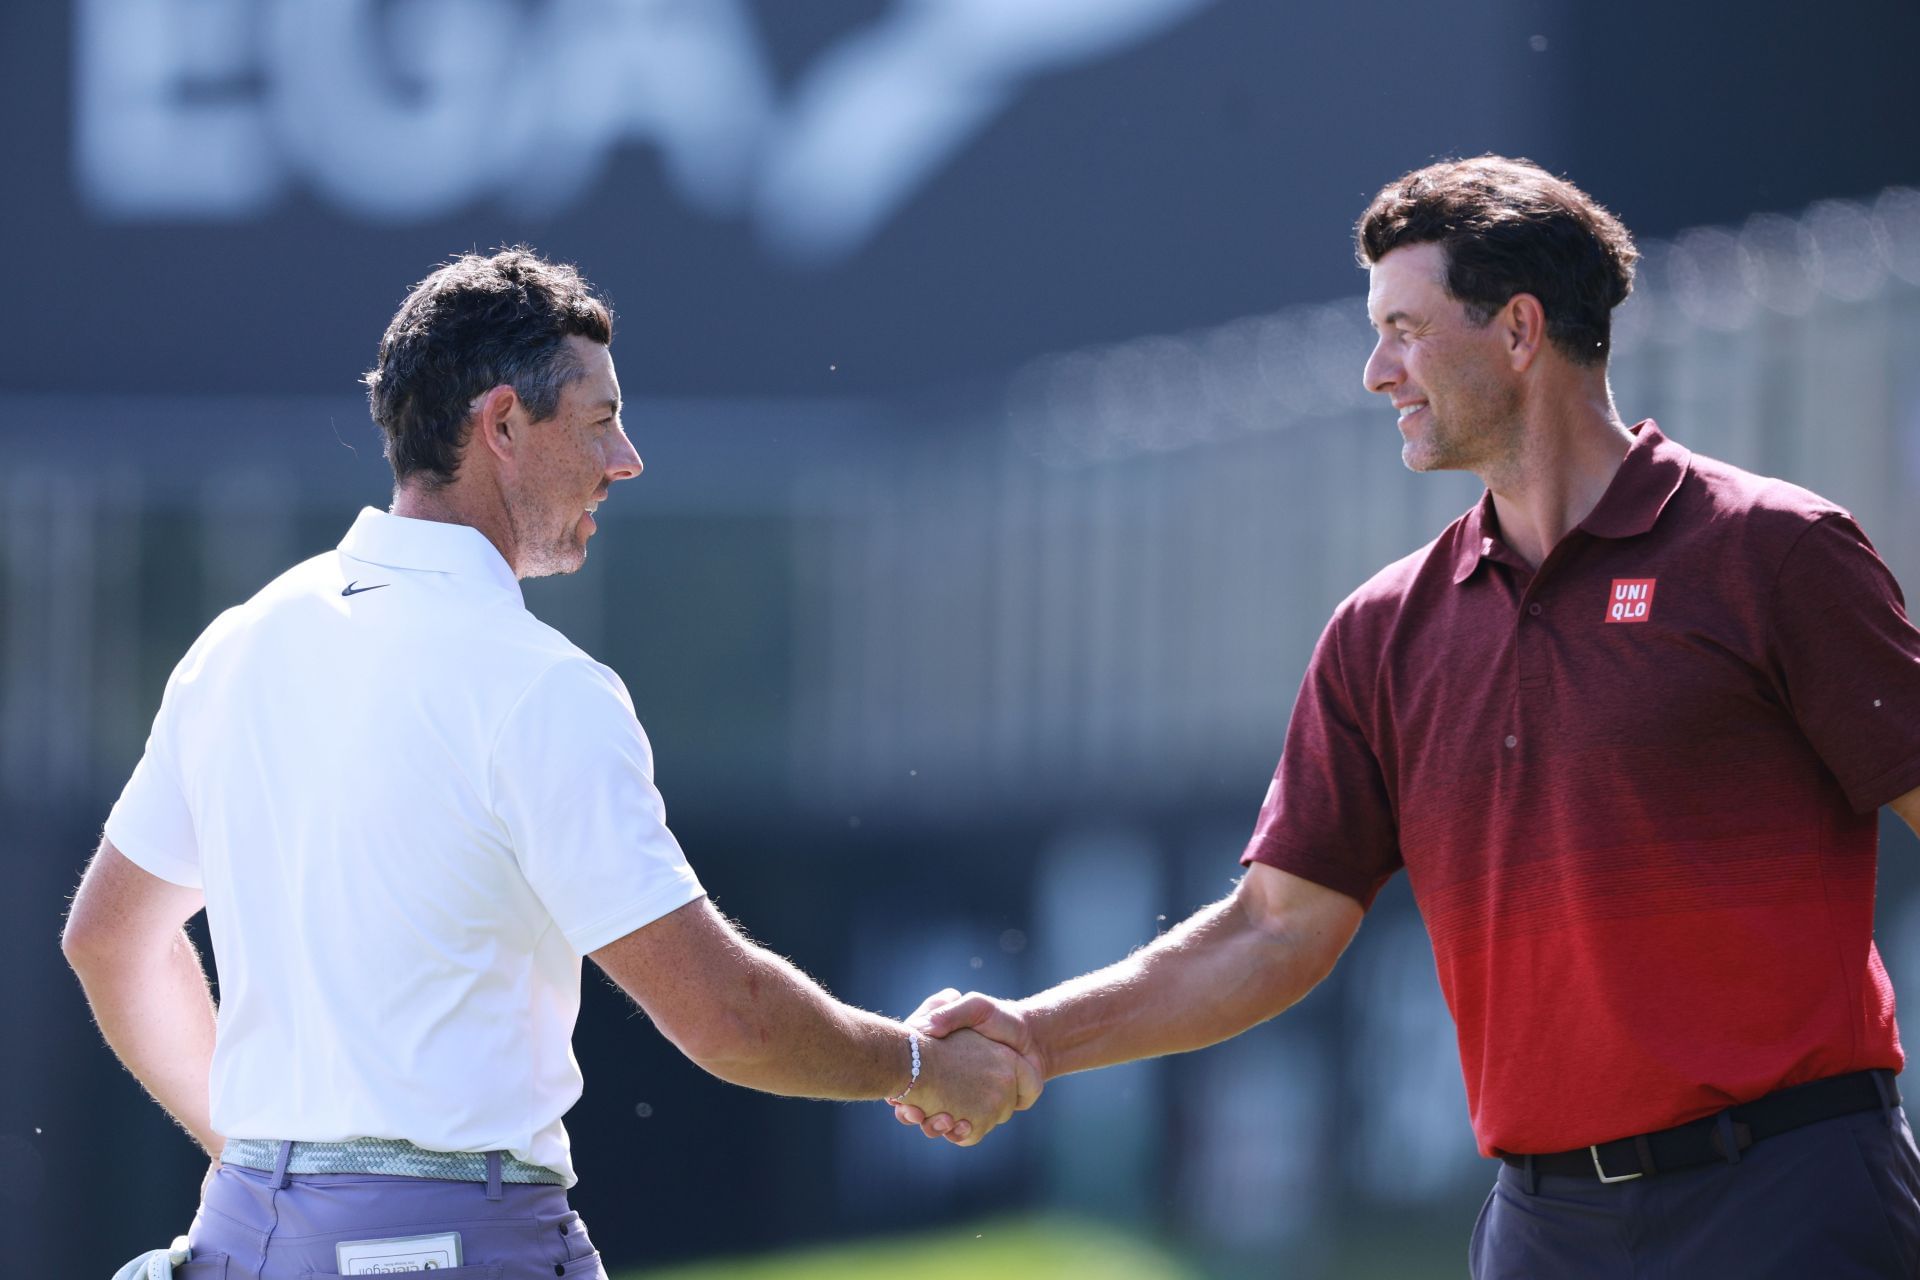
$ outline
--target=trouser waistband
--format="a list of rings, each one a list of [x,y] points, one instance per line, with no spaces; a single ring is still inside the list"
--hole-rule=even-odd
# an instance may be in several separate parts
[[[1901,1100],[1891,1071],[1871,1070],[1836,1076],[1780,1090],[1755,1100],[1679,1126],[1568,1151],[1531,1155],[1501,1153],[1501,1159],[1533,1176],[1543,1174],[1577,1177],[1612,1184],[1714,1162],[1738,1163],[1741,1153],[1756,1142],[1806,1125],[1854,1113],[1899,1107]]]
[[[229,1139],[220,1157],[223,1164],[273,1172],[277,1182],[289,1174],[357,1173],[487,1183],[491,1192],[501,1183],[565,1185],[567,1179],[556,1171],[520,1160],[501,1152],[444,1152],[425,1149],[403,1140],[362,1138],[344,1142],[309,1142],[256,1139]]]

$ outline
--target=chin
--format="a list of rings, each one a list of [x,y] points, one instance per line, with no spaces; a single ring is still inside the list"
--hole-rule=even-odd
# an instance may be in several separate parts
[[[1437,452],[1421,441],[1410,440],[1403,443],[1402,460],[1407,469],[1416,473],[1445,469],[1445,460],[1435,454]]]
[[[1402,451],[1403,462],[1409,470],[1418,473],[1472,469],[1470,453],[1461,447],[1461,441],[1454,437],[1440,438],[1428,434],[1404,440]]]
[[[586,558],[586,547],[577,545],[550,547],[541,555],[534,559],[530,568],[520,576],[527,578],[567,575],[578,571],[583,565]]]

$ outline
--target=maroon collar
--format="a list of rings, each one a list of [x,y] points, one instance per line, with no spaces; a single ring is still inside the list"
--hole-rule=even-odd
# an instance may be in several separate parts
[[[1651,530],[1688,471],[1691,455],[1685,448],[1667,439],[1650,418],[1630,428],[1636,438],[1595,508],[1577,528],[1592,536],[1614,539],[1633,537]],[[1465,583],[1483,559],[1494,559],[1526,567],[1499,539],[1492,495],[1489,490],[1459,524],[1454,553],[1454,583]]]

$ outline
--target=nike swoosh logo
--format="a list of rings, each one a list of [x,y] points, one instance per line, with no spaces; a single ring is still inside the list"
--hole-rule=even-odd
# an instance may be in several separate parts
[[[342,591],[341,596],[346,597],[381,588],[392,584],[376,584],[366,587],[358,587],[356,582],[349,583]]]

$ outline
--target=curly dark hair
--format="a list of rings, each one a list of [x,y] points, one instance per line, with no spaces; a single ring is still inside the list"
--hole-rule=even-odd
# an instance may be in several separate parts
[[[441,266],[412,289],[382,336],[375,367],[364,375],[372,416],[385,435],[385,453],[399,484],[415,478],[435,488],[455,479],[466,442],[473,399],[498,385],[511,385],[536,422],[554,416],[563,387],[581,374],[564,343],[574,334],[607,345],[612,337],[612,310],[572,265],[547,261],[525,245],[516,245],[487,256],[463,253]]]
[[[1540,301],[1545,314],[1549,340],[1574,362],[1591,366],[1605,363],[1610,349],[1610,312],[1630,295],[1638,253],[1629,232],[1615,216],[1573,184],[1525,160],[1488,155],[1446,161],[1415,170],[1381,188],[1356,225],[1356,254],[1362,266],[1371,266],[1397,247],[1426,243],[1441,244],[1447,261],[1446,289],[1482,325],[1515,295],[1528,292]]]

